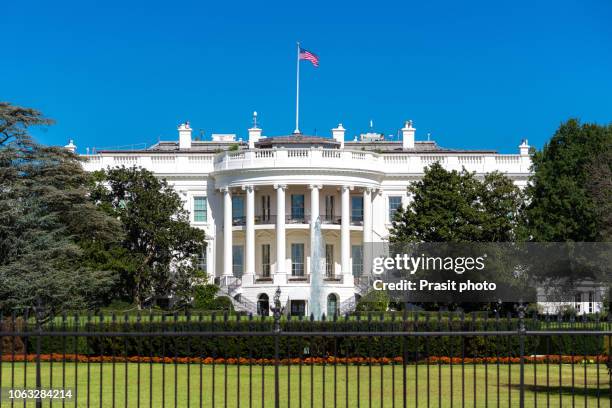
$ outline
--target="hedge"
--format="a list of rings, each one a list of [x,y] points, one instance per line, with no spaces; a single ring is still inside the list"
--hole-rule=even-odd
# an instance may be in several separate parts
[[[204,321],[178,322],[93,323],[83,326],[81,331],[112,332],[120,331],[125,332],[218,332],[222,331],[237,332],[270,332],[269,336],[229,336],[118,337],[106,336],[84,337],[42,337],[41,342],[41,352],[47,354],[65,352],[78,354],[97,355],[172,357],[253,358],[274,358],[273,322],[269,319],[263,320],[249,320],[217,322]],[[433,336],[429,337],[375,336],[348,336],[330,337],[314,336],[279,336],[280,358],[294,358],[314,356],[361,357],[392,357],[402,356],[409,360],[417,360],[427,356],[470,357],[501,356],[514,357],[519,355],[519,336]],[[379,331],[384,332],[419,331],[478,331],[515,330],[513,323],[509,321],[494,325],[470,321],[456,321],[451,324],[414,326],[411,322],[391,321],[358,321],[316,322],[291,320],[281,322],[282,330],[286,332],[358,332]],[[525,338],[525,355],[559,354],[564,355],[599,355],[605,352],[603,336],[562,335],[558,336],[529,336]],[[29,352],[35,350],[37,338],[28,338],[27,343]],[[527,322],[533,326],[538,322]]]

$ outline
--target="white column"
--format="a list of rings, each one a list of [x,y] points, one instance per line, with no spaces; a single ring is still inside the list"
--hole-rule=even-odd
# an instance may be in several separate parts
[[[372,242],[373,238],[372,219],[372,188],[364,188],[363,195],[363,265],[364,263],[363,271],[364,275],[370,274],[370,270],[373,248]]]
[[[224,198],[224,215],[223,248],[223,276],[232,276],[233,272],[232,271],[232,200],[230,191],[227,187],[222,190]]]
[[[342,186],[341,209],[341,262],[342,274],[345,275],[344,283],[353,282],[346,276],[350,277],[351,273],[350,262],[350,194],[351,186]]]
[[[311,227],[313,229],[319,215],[319,190],[323,187],[320,185],[308,185],[311,192],[310,201],[310,207],[311,219],[310,221]]]
[[[372,188],[364,188],[363,195],[363,238],[364,242],[372,242],[372,237],[373,233],[372,226]]]
[[[285,193],[286,185],[273,185],[277,192],[276,229],[276,269],[274,277],[274,284],[282,284],[286,283],[286,243],[285,220]]]
[[[252,185],[247,185],[242,187],[246,192],[246,220],[245,243],[245,276],[242,281],[248,283],[254,282],[255,268],[255,249],[254,210],[255,209],[254,188]]]
[[[319,185],[314,185],[310,184],[309,188],[311,192],[310,195],[310,211],[311,215],[310,220],[310,260],[309,273],[312,274],[315,266],[313,263],[313,261],[315,254],[315,245],[313,245],[314,241],[315,225],[319,216],[319,189],[322,187]]]

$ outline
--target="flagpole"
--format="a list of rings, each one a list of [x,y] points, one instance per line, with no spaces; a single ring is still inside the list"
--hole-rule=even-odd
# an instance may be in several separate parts
[[[296,122],[295,127],[294,134],[298,134],[300,133],[299,126],[299,75],[300,61],[299,57],[300,51],[300,44],[301,43],[297,42],[297,52],[296,75]]]

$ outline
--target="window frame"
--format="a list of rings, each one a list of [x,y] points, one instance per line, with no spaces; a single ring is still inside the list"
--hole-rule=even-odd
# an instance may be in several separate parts
[[[325,244],[325,274],[327,278],[332,278],[335,276],[335,272],[334,268],[335,264],[334,257],[334,245],[332,244]]]
[[[351,268],[353,276],[358,277],[363,276],[364,265],[363,264],[363,245],[351,245]],[[359,248],[359,257],[355,257],[355,251]],[[355,262],[359,259],[362,262]],[[358,274],[355,272],[359,272]]]
[[[350,216],[351,222],[363,222],[364,216],[364,207],[363,196],[352,195],[350,198]],[[356,208],[355,203],[356,202],[360,202],[360,207]],[[358,214],[354,214],[356,209],[360,211],[359,212]]]
[[[302,243],[291,243],[291,277],[302,277],[306,276],[305,265],[305,245]],[[296,256],[296,252],[294,252],[294,248],[300,248],[301,254],[299,254],[301,257],[301,262],[297,262]],[[297,274],[296,272],[301,272],[301,274]]]
[[[234,277],[241,278],[244,274],[244,245],[232,245],[232,273]],[[238,252],[240,255],[240,262],[237,262],[237,258]]]
[[[305,194],[295,193],[297,194],[291,194],[291,205],[290,214],[292,220],[305,220]],[[298,199],[296,198],[301,197],[301,206],[294,203],[294,199]]]
[[[208,221],[207,212],[208,214],[207,201],[207,195],[193,195],[193,223],[205,223]],[[203,200],[203,208],[198,208],[198,202],[202,203]],[[198,216],[203,214],[203,219],[198,219]]]
[[[391,195],[389,196],[388,197],[388,211],[389,223],[393,223],[395,214],[396,213],[398,208],[402,207],[402,198],[404,198],[400,195]],[[400,202],[398,202],[396,207],[392,209],[392,199],[394,202],[396,198]]]
[[[271,278],[271,244],[261,244],[261,254],[262,258],[261,263],[261,278]],[[267,263],[266,260],[266,254],[267,256]]]

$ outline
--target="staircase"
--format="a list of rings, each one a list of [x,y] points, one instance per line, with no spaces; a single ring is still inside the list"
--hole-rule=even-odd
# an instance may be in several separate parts
[[[257,305],[256,303],[245,298],[238,291],[242,285],[242,279],[234,276],[222,276],[215,279],[215,283],[220,287],[218,296],[227,296],[231,301],[235,311],[257,314]]]
[[[364,296],[368,293],[373,289],[373,285],[374,279],[372,275],[363,275],[365,276],[355,277],[355,291],[359,296]]]
[[[354,277],[354,286],[355,296],[352,296],[344,301],[340,303],[338,310],[340,315],[342,315],[353,312],[357,305],[357,296],[363,297],[372,290],[372,285],[374,280],[371,275],[364,275],[366,276]]]

